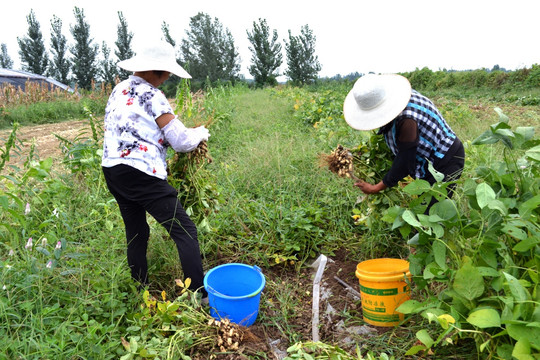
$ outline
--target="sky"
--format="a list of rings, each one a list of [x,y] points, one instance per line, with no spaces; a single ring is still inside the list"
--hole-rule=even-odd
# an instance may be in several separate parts
[[[512,70],[540,64],[540,22],[538,18],[540,7],[538,0],[369,0],[338,0],[326,1],[300,0],[276,0],[268,1],[238,0],[147,1],[100,0],[86,1],[70,0],[17,0],[3,3],[0,24],[0,44],[5,43],[15,69],[20,69],[18,38],[26,37],[28,30],[27,16],[33,8],[45,40],[46,47],[50,48],[50,22],[54,14],[63,20],[63,35],[73,44],[69,28],[75,23],[74,6],[83,9],[94,43],[101,45],[104,40],[111,50],[117,38],[118,10],[122,12],[133,35],[133,49],[150,40],[162,38],[161,26],[164,21],[169,25],[171,35],[179,44],[189,26],[190,18],[201,12],[217,19],[232,35],[241,59],[241,73],[247,78],[252,78],[248,71],[252,56],[246,31],[252,32],[254,22],[265,18],[270,29],[278,31],[278,38],[282,44],[284,62],[279,70],[282,74],[286,69],[285,42],[290,31],[293,36],[300,36],[301,26],[308,25],[315,37],[315,52],[322,67],[319,76],[329,77],[354,73],[392,73],[412,71],[426,67],[432,70],[461,70],[491,68],[495,65]]]

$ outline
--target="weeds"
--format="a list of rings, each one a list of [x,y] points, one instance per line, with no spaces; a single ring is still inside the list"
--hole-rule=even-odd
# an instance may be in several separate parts
[[[74,92],[65,91],[59,88],[51,89],[46,85],[31,82],[27,82],[24,91],[12,85],[2,85],[0,88],[0,129],[11,127],[13,123],[18,123],[22,125],[37,124],[41,124],[83,118],[87,115],[87,110],[94,114],[99,115],[103,114],[107,100],[111,90],[109,86],[101,85],[99,88],[94,85],[90,92],[79,93],[76,88]]]
[[[485,145],[500,142],[504,145],[504,156],[501,162],[476,168],[477,179],[465,179],[463,191],[467,212],[460,212],[455,202],[442,196],[426,216],[417,204],[439,194],[446,194],[445,184],[439,183],[432,187],[417,180],[403,189],[410,194],[418,197],[408,208],[394,212],[394,226],[400,226],[401,231],[406,233],[413,228],[417,230],[416,253],[409,258],[416,285],[427,290],[427,299],[423,302],[412,300],[403,304],[399,309],[407,314],[420,313],[430,322],[439,323],[442,332],[434,339],[425,330],[419,330],[416,335],[422,345],[413,346],[406,354],[414,355],[419,352],[450,344],[460,336],[474,339],[479,353],[500,354],[504,358],[536,355],[540,349],[538,328],[529,325],[535,323],[540,304],[536,298],[538,283],[538,250],[540,235],[538,223],[540,192],[538,178],[540,141],[534,138],[534,129],[530,127],[511,128],[508,117],[497,108],[500,120],[472,142],[476,145]],[[426,286],[432,282],[444,284],[443,288],[434,293]]]

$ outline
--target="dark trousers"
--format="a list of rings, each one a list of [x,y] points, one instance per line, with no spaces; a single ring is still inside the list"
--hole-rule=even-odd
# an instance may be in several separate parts
[[[119,165],[108,168],[102,167],[108,188],[117,201],[124,223],[127,242],[127,257],[132,277],[145,286],[148,282],[147,251],[150,229],[146,219],[147,212],[166,229],[176,245],[185,278],[191,278],[190,289],[195,290],[200,288],[204,295],[203,281],[204,277],[196,227],[179,202],[177,191],[167,181],[146,174],[128,165]]]
[[[465,153],[463,145],[460,140],[456,138],[456,140],[449,150],[447,154],[440,162],[435,164],[434,168],[438,171],[444,174],[444,182],[454,181],[460,178],[464,168],[465,160]],[[448,198],[452,198],[456,185],[454,182],[447,187],[448,194]],[[428,171],[425,179],[432,185],[436,182],[435,178]],[[433,197],[426,210],[426,214],[428,214],[430,208],[438,201]]]

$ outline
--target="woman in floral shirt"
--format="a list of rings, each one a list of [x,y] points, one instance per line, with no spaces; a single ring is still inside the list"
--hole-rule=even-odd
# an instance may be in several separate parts
[[[204,126],[187,129],[175,115],[166,97],[158,88],[172,73],[180,77],[187,78],[191,77],[176,61],[173,47],[166,42],[157,42],[130,59],[119,62],[118,66],[126,70],[135,72],[128,79],[121,82],[112,91],[105,112],[105,128],[102,166],[108,188],[117,201],[125,226],[127,245],[127,257],[132,277],[143,286],[148,285],[147,262],[146,256],[150,230],[146,218],[147,212],[164,226],[176,244],[185,278],[191,278],[191,290],[200,290],[205,298],[206,293],[203,287],[203,270],[196,227],[179,202],[176,189],[167,182],[166,159],[167,147],[171,146],[177,152],[188,152],[194,150],[200,142],[208,140],[209,132]]]

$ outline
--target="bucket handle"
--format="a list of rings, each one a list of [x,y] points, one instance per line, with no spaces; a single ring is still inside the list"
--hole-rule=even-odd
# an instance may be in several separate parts
[[[219,292],[207,284],[207,287],[213,294],[218,295],[221,297],[229,299],[234,299],[243,298],[247,297],[247,298],[256,296],[257,294],[258,293],[253,293],[248,295],[239,297],[240,296],[231,296],[223,294]],[[256,265],[251,266],[260,273],[262,274],[262,271],[260,267]]]

